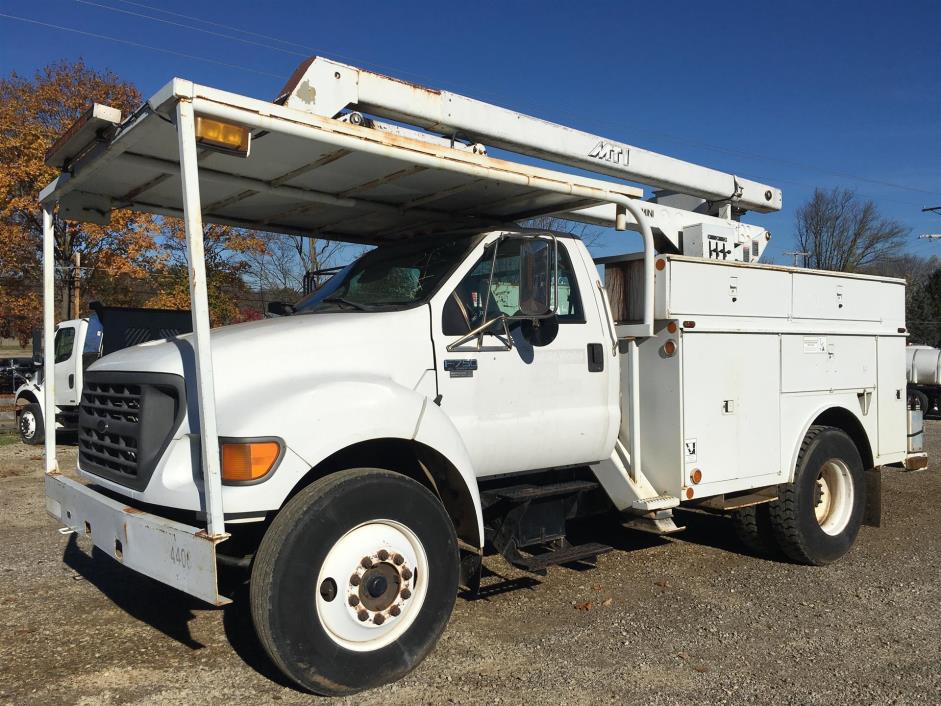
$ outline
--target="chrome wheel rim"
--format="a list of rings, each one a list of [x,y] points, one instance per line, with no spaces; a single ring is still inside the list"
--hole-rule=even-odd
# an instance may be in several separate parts
[[[32,412],[26,411],[20,414],[20,430],[23,437],[29,439],[33,438],[36,432],[36,419]]]

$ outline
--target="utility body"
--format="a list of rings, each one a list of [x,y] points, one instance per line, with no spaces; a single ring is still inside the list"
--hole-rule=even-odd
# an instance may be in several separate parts
[[[272,104],[175,80],[127,119],[97,105],[50,151],[49,161],[64,171],[42,194],[49,238],[53,216],[100,221],[116,206],[184,217],[189,245],[194,334],[135,346],[104,356],[88,368],[79,402],[79,483],[60,475],[47,438],[48,511],[129,567],[218,605],[230,601],[217,580],[219,565],[249,571],[253,623],[273,662],[296,683],[320,693],[348,693],[399,678],[430,651],[447,622],[459,584],[478,589],[482,557],[493,550],[521,569],[543,574],[549,565],[589,562],[610,549],[602,537],[574,545],[567,534],[571,519],[606,513],[639,530],[676,532],[675,507],[732,513],[741,538],[754,550],[781,551],[793,561],[825,565],[848,551],[862,522],[879,523],[879,468],[925,460],[908,442],[921,426],[905,400],[904,280],[761,265],[770,233],[740,220],[744,212],[780,209],[778,189],[499,108],[317,58],[301,66]],[[202,252],[202,221],[331,238],[375,246],[281,316],[209,331]],[[545,214],[639,232],[643,251],[595,261],[576,236],[520,226]],[[636,187],[489,156],[488,146],[659,188],[647,197]]]

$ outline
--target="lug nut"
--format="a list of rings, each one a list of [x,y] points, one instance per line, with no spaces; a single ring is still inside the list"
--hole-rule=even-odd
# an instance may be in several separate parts
[[[377,553],[378,558],[382,561],[386,561],[389,557],[389,553],[387,550],[383,549]]]
[[[370,557],[366,556],[360,562],[362,567],[366,569],[370,568],[372,565],[372,560]]]
[[[367,611],[365,610],[360,610],[357,615],[358,618],[361,622],[365,622],[368,618],[369,616]]]
[[[374,616],[373,620],[374,624],[379,625],[383,624],[385,620],[385,616],[381,613],[379,613]]]
[[[401,570],[401,574],[402,578],[406,581],[410,580],[412,578],[412,574],[411,570],[407,567],[403,567]]]
[[[359,598],[355,595],[351,595],[349,598],[349,605],[352,607],[356,607],[359,603]]]
[[[390,609],[389,611],[391,616],[395,617],[399,615],[401,611],[400,607],[397,605],[393,605]]]
[[[357,586],[359,585],[361,581],[361,577],[357,574],[354,573],[350,578],[349,583],[353,586]]]
[[[393,563],[396,565],[402,565],[404,562],[404,558],[399,554],[394,554],[393,557]]]
[[[410,590],[407,588],[402,589],[402,590],[400,594],[402,598],[406,600],[410,598],[411,594]]]

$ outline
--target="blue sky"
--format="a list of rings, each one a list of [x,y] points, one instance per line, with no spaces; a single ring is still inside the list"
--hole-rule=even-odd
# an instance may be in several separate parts
[[[922,207],[941,205],[941,1],[744,3],[702,2],[533,2],[415,3],[283,2],[143,0],[45,0],[41,3],[0,0],[0,13],[88,33],[83,34],[0,16],[0,73],[29,73],[54,60],[84,58],[92,67],[112,70],[150,95],[174,75],[260,98],[271,99],[304,54],[319,54],[504,105],[616,139],[782,187],[786,206],[780,214],[749,214],[745,220],[765,226],[775,235],[769,252],[779,263],[791,260],[780,253],[792,248],[794,210],[816,187],[847,186],[876,201],[883,213],[912,228],[910,251],[941,256],[941,242],[916,241],[917,234],[941,231],[941,215],[921,213]],[[620,235],[606,236],[597,253],[614,252]]]

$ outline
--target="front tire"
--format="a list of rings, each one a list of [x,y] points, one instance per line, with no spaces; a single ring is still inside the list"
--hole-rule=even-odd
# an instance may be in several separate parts
[[[18,428],[21,439],[26,445],[38,445],[43,443],[45,438],[44,425],[42,410],[38,403],[28,403],[20,412],[18,420]]]
[[[252,567],[250,590],[253,621],[260,640],[277,668],[299,685],[321,695],[343,695],[389,683],[407,674],[429,653],[444,630],[455,601],[459,577],[458,546],[453,524],[440,501],[427,488],[407,477],[380,469],[354,469],[332,474],[313,483],[291,499],[277,515],[262,540]]]
[[[865,505],[865,486],[862,461],[856,446],[846,433],[834,427],[812,426],[805,437],[798,455],[794,482],[779,487],[779,499],[769,505],[770,520],[779,545],[786,555],[795,562],[812,565],[825,565],[842,557],[852,546],[861,526]]]

